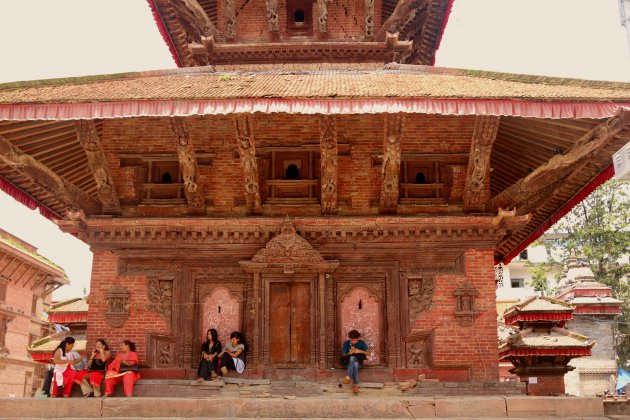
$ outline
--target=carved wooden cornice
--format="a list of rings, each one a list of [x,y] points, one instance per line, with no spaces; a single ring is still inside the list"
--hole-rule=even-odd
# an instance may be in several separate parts
[[[75,122],[75,128],[79,142],[86,154],[89,166],[98,188],[98,195],[102,205],[103,213],[120,214],[121,210],[119,198],[111,174],[110,168],[103,151],[101,142],[93,120],[79,120]]]
[[[323,214],[332,214],[337,212],[337,200],[338,194],[337,190],[338,174],[338,155],[337,134],[336,117],[332,115],[320,116],[320,128],[321,166],[321,206]]]
[[[385,114],[385,122],[383,146],[384,153],[381,171],[382,175],[382,180],[380,200],[380,211],[383,213],[395,213],[397,210],[399,195],[399,179],[401,159],[401,142],[404,130],[405,114]]]
[[[490,160],[492,147],[497,135],[499,125],[500,117],[496,116],[476,116],[475,123],[468,166],[466,184],[464,192],[464,212],[471,212],[476,211],[483,212],[485,209],[485,204],[490,198],[489,182],[490,174]]]
[[[256,158],[252,116],[248,114],[237,114],[234,118],[237,145],[240,157],[240,163],[242,168],[245,186],[245,194],[247,210],[251,214],[260,214],[262,211],[259,187],[258,171]]]
[[[31,156],[24,153],[16,147],[8,140],[0,135],[0,161],[47,192],[60,201],[69,209],[81,209],[90,214],[97,214],[101,212],[101,204],[95,199],[74,185],[68,182],[59,176],[53,171]]]
[[[588,163],[590,157],[597,154],[607,143],[624,130],[630,130],[630,111],[621,110],[615,115],[591,130],[583,136],[563,155],[556,155],[525,177],[521,179],[492,199],[488,204],[488,209],[493,210],[499,208],[516,208],[519,214],[528,213],[536,209],[553,196],[555,192],[568,178],[577,173]]]
[[[184,185],[184,191],[188,207],[193,213],[205,213],[205,199],[203,189],[200,182],[201,180],[197,160],[190,137],[188,127],[184,118],[178,117],[169,119],[169,124],[174,137],[177,141],[177,153]]]

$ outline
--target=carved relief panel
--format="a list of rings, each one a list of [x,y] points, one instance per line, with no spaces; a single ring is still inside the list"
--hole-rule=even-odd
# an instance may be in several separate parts
[[[404,276],[407,280],[408,305],[409,315],[409,322],[411,327],[419,317],[430,308],[433,298],[435,290],[435,280],[433,276],[421,275],[406,275]]]
[[[130,294],[121,284],[116,284],[108,290],[106,296],[108,309],[104,316],[111,327],[119,328],[123,326],[129,317],[129,307],[128,302]]]
[[[166,323],[170,328],[171,324],[172,312],[173,290],[173,285],[174,275],[168,275],[164,277],[148,278],[147,283],[147,295],[149,303],[147,306],[147,310],[158,313],[165,319]]]
[[[172,336],[157,334],[148,334],[147,339],[147,362],[149,367],[156,368],[171,368],[177,366],[176,357],[176,347],[175,349],[176,340]]]
[[[405,346],[406,356],[405,354],[406,367],[411,368],[431,368],[431,358],[433,338],[433,330],[413,330],[405,339]]]
[[[339,310],[341,315],[340,320],[340,337],[342,341],[339,346],[348,338],[347,335],[349,331],[356,330],[360,332],[363,340],[367,343],[371,353],[365,362],[366,365],[378,365],[382,363],[381,356],[381,347],[382,337],[381,333],[382,323],[382,315],[380,306],[380,299],[375,296],[366,287],[360,286],[355,286],[350,290],[341,298]]]
[[[460,325],[465,327],[472,326],[474,318],[477,313],[476,304],[476,296],[480,293],[471,284],[463,281],[453,293],[456,299],[455,317]]]

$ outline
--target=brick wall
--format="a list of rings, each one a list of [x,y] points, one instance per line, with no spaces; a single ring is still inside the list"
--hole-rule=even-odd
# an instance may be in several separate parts
[[[553,376],[540,376],[536,377],[537,383],[533,384],[528,382],[527,387],[527,394],[534,396],[546,396],[562,394],[565,392],[564,379],[564,375],[557,375]]]

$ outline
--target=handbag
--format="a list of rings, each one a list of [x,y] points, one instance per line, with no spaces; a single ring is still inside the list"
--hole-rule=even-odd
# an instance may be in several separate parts
[[[129,366],[123,365],[121,364],[119,371],[119,373],[123,373],[130,372],[138,373],[139,371],[138,365],[136,364]]]

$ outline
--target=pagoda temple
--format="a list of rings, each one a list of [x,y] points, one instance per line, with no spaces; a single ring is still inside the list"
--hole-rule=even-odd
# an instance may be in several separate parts
[[[509,371],[517,375],[521,380],[527,383],[527,395],[559,395],[565,393],[565,374],[576,368],[567,364],[574,358],[591,355],[591,348],[595,345],[595,341],[589,341],[588,337],[571,332],[564,328],[565,323],[572,318],[572,313],[575,308],[567,303],[547,297],[532,297],[517,304],[507,309],[504,314],[505,324],[514,327],[518,327],[518,331],[508,336],[499,343],[499,351],[501,360],[511,362],[515,367]]]
[[[385,380],[423,373],[429,377],[463,381],[498,381],[494,264],[509,261],[598,185],[612,176],[611,156],[630,139],[630,85],[432,67],[451,5],[448,0],[317,0],[149,0],[157,24],[180,69],[17,83],[0,85],[0,187],[41,212],[90,245],[94,254],[87,332],[88,343],[103,336],[110,344],[125,339],[135,340],[146,377],[194,377],[200,344],[208,327],[218,328],[221,341],[233,330],[243,331],[249,345],[245,374],[253,377],[321,379],[334,374],[348,330],[359,329],[371,350],[365,371]]]

